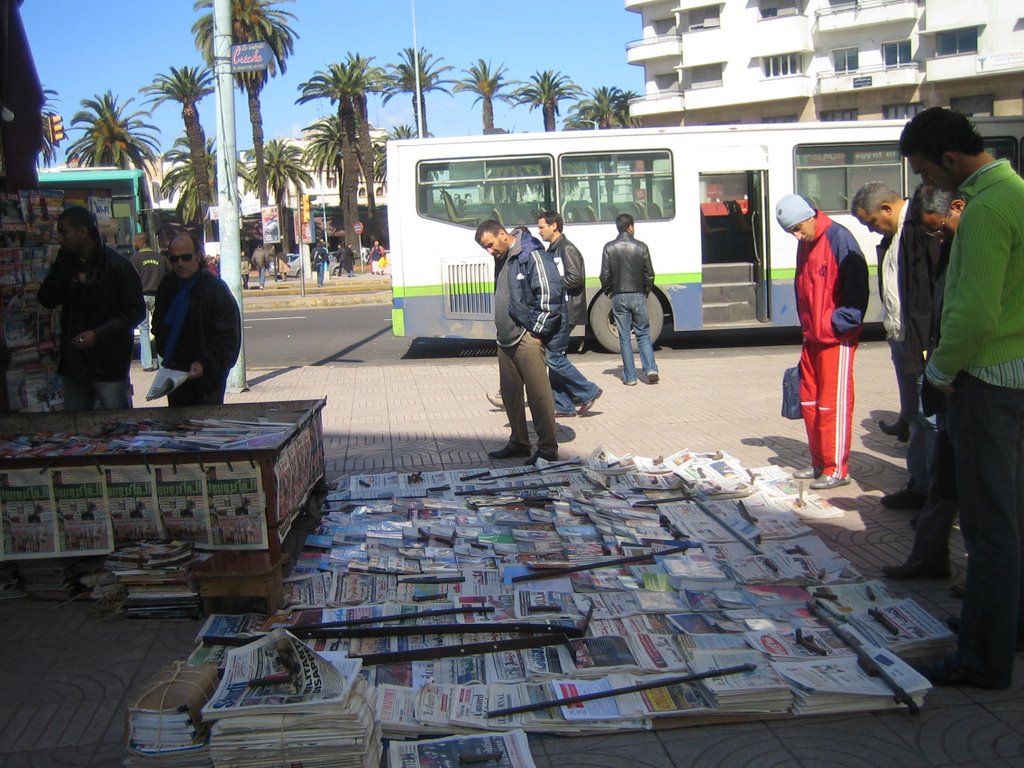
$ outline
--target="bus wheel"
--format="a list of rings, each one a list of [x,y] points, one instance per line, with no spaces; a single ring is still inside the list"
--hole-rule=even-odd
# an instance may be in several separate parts
[[[617,329],[612,312],[612,305],[611,298],[601,293],[595,300],[590,311],[590,327],[599,345],[609,352],[620,352]],[[650,335],[652,342],[656,344],[664,326],[664,311],[658,298],[653,291],[647,298],[647,305],[650,327]],[[632,344],[633,351],[637,352],[635,338]]]

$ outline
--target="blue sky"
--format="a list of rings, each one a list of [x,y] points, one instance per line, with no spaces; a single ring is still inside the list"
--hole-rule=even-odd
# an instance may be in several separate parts
[[[481,58],[507,67],[509,80],[525,80],[541,69],[559,70],[587,91],[603,85],[641,92],[643,88],[642,68],[626,64],[625,44],[642,36],[639,14],[625,12],[623,0],[513,0],[495,3],[484,0],[416,0],[416,30],[419,45],[456,68],[448,77],[463,77],[462,70]],[[70,123],[82,100],[110,90],[122,101],[135,96],[131,109],[149,109],[138,90],[172,67],[201,64],[190,29],[197,15],[192,0],[25,0],[21,12],[43,86],[59,92],[54,109],[62,114],[71,141],[79,136]],[[332,109],[328,102],[295,105],[299,84],[327,65],[344,60],[348,51],[374,58],[374,65],[397,63],[399,50],[412,45],[411,0],[299,0],[280,4],[299,18],[291,25],[299,37],[285,75],[272,79],[262,94],[265,138],[299,135],[301,129]],[[431,93],[426,96],[428,128],[436,137],[481,133],[480,109],[470,94]],[[398,95],[386,104],[371,96],[370,121],[387,130],[397,124],[413,124],[410,95]],[[541,111],[498,104],[495,108],[495,125],[518,132],[543,130]],[[161,148],[166,151],[183,132],[179,107],[165,103],[147,120],[158,127]],[[235,92],[239,149],[252,146],[244,94]],[[213,96],[200,103],[200,116],[209,137],[215,133]]]

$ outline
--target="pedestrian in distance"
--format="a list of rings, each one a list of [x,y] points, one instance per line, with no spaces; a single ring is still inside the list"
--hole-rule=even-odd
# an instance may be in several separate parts
[[[567,320],[562,282],[553,260],[540,243],[524,227],[509,232],[495,220],[485,220],[477,228],[474,240],[495,259],[494,304],[500,390],[511,433],[505,446],[487,454],[492,460],[528,456],[527,465],[534,465],[541,458],[550,462],[558,459],[554,404],[545,361],[545,347]],[[537,439],[537,448],[532,453],[525,415],[524,386],[528,397]]]
[[[542,241],[548,243],[547,251],[552,257],[561,275],[564,288],[568,322],[562,324],[546,348],[546,360],[553,397],[556,417],[571,417],[588,413],[602,393],[601,389],[585,377],[568,358],[567,353],[571,333],[577,324],[586,325],[587,307],[585,288],[585,267],[583,258],[576,246],[563,233],[564,223],[561,215],[554,211],[544,211],[538,214],[537,223]]]
[[[354,277],[354,269],[355,255],[353,249],[347,243],[343,242],[340,246],[340,260],[341,268],[349,278]]]
[[[854,402],[854,359],[869,297],[867,265],[856,241],[846,228],[830,219],[824,212],[815,209],[802,196],[791,194],[781,198],[776,205],[776,217],[780,226],[798,240],[795,283],[796,303],[803,339],[800,362],[800,398],[811,458],[811,467],[794,473],[796,479],[814,479],[809,488],[827,490],[849,484],[849,458]]]
[[[329,253],[322,238],[318,238],[313,251],[313,266],[317,275],[317,283],[318,287],[323,287],[329,260]]]
[[[57,228],[60,249],[37,294],[39,303],[50,310],[60,306],[60,359],[57,371],[63,378],[64,400],[68,411],[127,409],[132,407],[131,386],[129,374],[134,348],[134,329],[144,320],[146,309],[139,273],[128,259],[103,244],[94,215],[82,206],[65,209],[58,219]]]
[[[1003,690],[1011,685],[1015,652],[1024,639],[1024,413],[1024,229],[1024,182],[1006,160],[997,160],[985,148],[984,141],[966,116],[945,108],[929,108],[908,121],[900,137],[900,150],[914,173],[920,174],[923,184],[961,195],[966,203],[953,240],[946,275],[938,344],[924,370],[929,385],[949,396],[947,428],[954,448],[960,525],[968,558],[956,652],[919,669],[934,685],[964,685]]]
[[[883,574],[895,580],[922,578],[948,579],[951,575],[949,551],[949,541],[957,510],[957,492],[955,454],[946,424],[948,403],[946,396],[926,384],[922,389],[922,409],[924,414],[934,416],[937,428],[935,442],[929,464],[930,480],[925,504],[911,523],[916,527],[911,554],[903,564],[882,567]],[[948,192],[932,187],[921,187],[915,197],[915,216],[929,235],[940,242],[940,256],[937,268],[931,328],[927,354],[931,356],[939,340],[945,276],[950,251],[965,201]]]
[[[143,232],[135,235],[134,242],[135,249],[131,260],[140,276],[146,310],[146,315],[138,326],[140,345],[140,364],[144,371],[155,371],[158,366],[153,355],[151,323],[156,291],[161,280],[170,271],[166,256],[152,248],[149,233]]]
[[[168,405],[174,406],[223,404],[227,377],[239,354],[241,341],[241,327],[239,310],[226,284],[203,267],[201,250],[189,235],[180,235],[170,243],[168,257],[173,271],[163,279],[158,289],[154,314],[154,327],[157,348],[167,368],[188,372],[188,380],[168,394]]]
[[[258,289],[265,289],[266,276],[269,265],[269,256],[267,250],[267,246],[260,244],[254,250],[251,258],[253,267],[257,269],[258,273]]]
[[[929,460],[932,454],[935,435],[935,419],[925,417],[921,410],[920,400],[925,352],[930,334],[934,290],[939,257],[939,243],[911,213],[920,208],[881,182],[868,182],[855,193],[850,212],[872,232],[883,236],[877,248],[879,292],[883,307],[883,323],[895,370],[900,406],[899,417],[895,423],[880,422],[879,428],[887,434],[906,437],[908,481],[903,489],[882,497],[881,505],[894,509],[919,510],[924,504],[929,484]]]
[[[286,254],[281,250],[279,245],[273,245],[275,262],[275,282],[282,281],[286,281],[288,276],[288,260]]]
[[[621,214],[615,218],[618,237],[604,245],[600,278],[602,291],[612,299],[612,310],[618,334],[623,365],[623,384],[632,386],[637,384],[637,372],[631,345],[631,333],[635,334],[643,371],[648,384],[656,384],[660,379],[649,331],[650,327],[647,305],[647,298],[653,288],[655,278],[648,246],[634,237],[634,218],[629,214]]]
[[[374,240],[374,244],[369,253],[369,259],[371,267],[371,274],[383,274],[383,270],[380,265],[380,261],[384,258],[385,252],[383,248],[380,244],[379,240]]]

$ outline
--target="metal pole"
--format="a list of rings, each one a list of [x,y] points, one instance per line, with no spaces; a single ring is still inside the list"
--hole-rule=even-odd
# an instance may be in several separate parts
[[[241,252],[237,179],[237,159],[234,102],[234,85],[230,62],[230,49],[232,41],[231,0],[214,0],[214,63],[215,79],[217,154],[217,182],[220,246],[222,276],[229,288],[239,308],[244,315],[240,256]],[[240,392],[248,390],[245,374],[245,348],[243,335],[238,361],[228,374],[227,387],[230,392]]]
[[[423,108],[421,84],[420,71],[420,63],[417,38],[416,23],[415,0],[411,0],[413,41],[413,55],[415,71],[415,82],[416,92],[415,96],[417,107],[417,134],[418,138],[424,138],[423,114]]]

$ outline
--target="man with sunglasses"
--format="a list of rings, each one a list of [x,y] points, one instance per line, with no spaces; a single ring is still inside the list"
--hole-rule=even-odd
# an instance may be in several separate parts
[[[38,292],[38,302],[51,310],[59,306],[61,334],[58,373],[62,376],[65,406],[68,411],[127,409],[132,407],[130,369],[134,347],[134,329],[147,314],[139,274],[128,259],[103,244],[94,216],[88,209],[73,207],[64,211],[58,219],[57,228],[60,250]]]
[[[188,380],[168,395],[168,404],[172,406],[223,404],[228,373],[238,358],[241,343],[240,316],[236,303],[225,283],[201,265],[202,254],[190,235],[184,234],[173,239],[167,252],[172,272],[162,280],[157,291],[153,322],[156,348],[166,368],[188,372]]]

